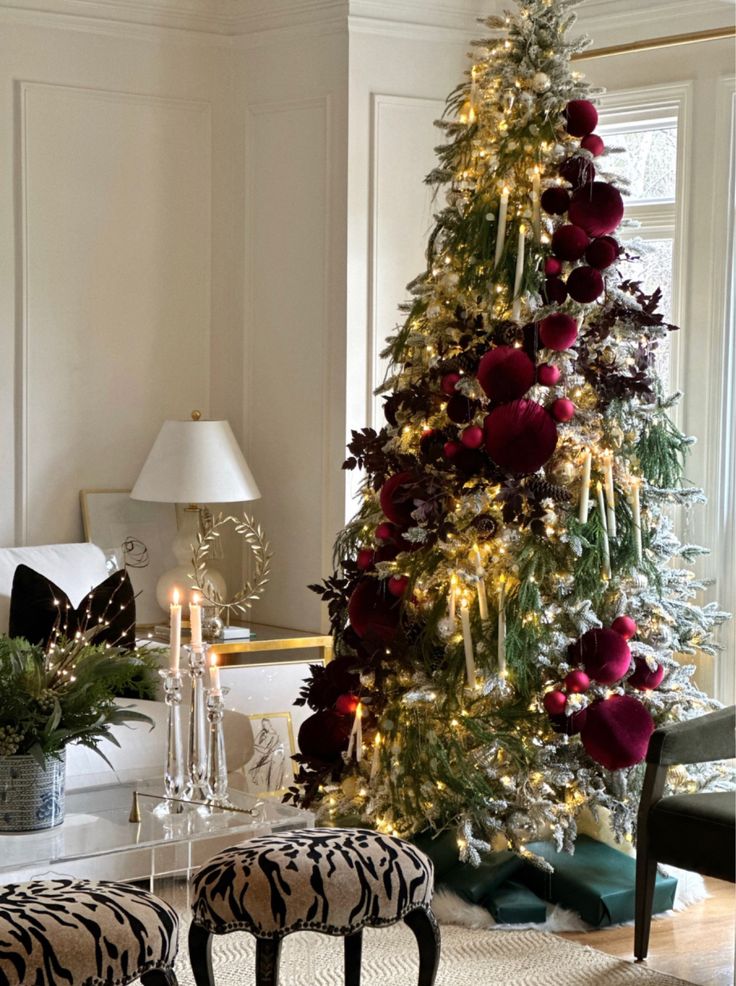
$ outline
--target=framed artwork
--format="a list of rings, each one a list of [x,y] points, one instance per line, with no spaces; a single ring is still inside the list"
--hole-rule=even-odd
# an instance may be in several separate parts
[[[296,752],[290,712],[248,714],[252,724],[254,743],[254,752],[252,758],[241,768],[245,779],[245,790],[249,793],[258,795],[283,793],[292,783],[295,772],[295,763],[290,759]]]
[[[130,489],[80,490],[80,498],[84,535],[87,541],[96,544],[107,553],[112,568],[126,567],[136,596],[136,622],[138,626],[152,625],[161,621],[164,615],[156,600],[155,589],[159,576],[177,564],[171,546],[177,532],[176,513],[174,504],[138,501],[130,499]]]

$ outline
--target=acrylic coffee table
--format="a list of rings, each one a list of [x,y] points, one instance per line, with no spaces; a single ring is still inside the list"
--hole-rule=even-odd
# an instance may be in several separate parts
[[[33,878],[52,879],[59,876],[126,881],[147,880],[153,892],[184,906],[189,874],[216,852],[258,835],[313,826],[313,813],[285,805],[275,798],[260,799],[244,792],[230,791],[232,805],[245,811],[211,810],[188,805],[179,813],[162,811],[157,796],[163,791],[160,779],[76,790],[67,794],[65,821],[56,828],[30,833],[1,834],[0,839],[0,883],[23,882]],[[129,821],[135,789],[141,793],[138,800],[140,821]]]

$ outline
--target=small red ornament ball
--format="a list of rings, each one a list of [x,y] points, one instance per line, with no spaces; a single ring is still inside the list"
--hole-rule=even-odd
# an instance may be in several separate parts
[[[353,629],[359,637],[373,637],[385,642],[391,641],[398,631],[400,616],[400,607],[393,597],[388,597],[379,581],[369,577],[358,582],[350,597],[348,604],[348,618]]]
[[[569,206],[571,198],[569,192],[561,186],[552,186],[543,192],[540,200],[543,210],[551,215],[563,215],[567,210]]]
[[[616,618],[611,625],[611,629],[618,633],[628,641],[636,635],[638,629],[636,622],[629,616],[623,615]]]
[[[373,550],[367,548],[363,548],[358,551],[356,561],[357,566],[360,570],[364,571],[372,567],[374,563],[375,555]]]
[[[385,523],[385,522],[378,525],[375,530],[375,536],[378,541],[392,541],[398,532],[393,524]]]
[[[624,205],[620,192],[613,185],[603,182],[595,182],[574,192],[569,209],[569,218],[571,222],[581,227],[592,237],[603,236],[612,232],[620,223],[624,213]]]
[[[539,336],[544,347],[557,351],[567,350],[576,340],[578,333],[578,322],[570,316],[562,313],[553,313],[542,320],[539,324]]]
[[[486,417],[484,425],[486,450],[496,464],[514,474],[527,474],[535,472],[545,464],[553,454],[557,444],[557,429],[554,421],[544,407],[533,401],[521,399],[496,408]]]
[[[559,259],[566,261],[578,261],[586,251],[590,242],[588,235],[579,227],[568,223],[558,228],[552,236],[552,250]]]
[[[567,159],[559,166],[559,173],[561,177],[572,185],[574,189],[587,185],[593,182],[596,175],[596,171],[595,167],[590,160],[584,157],[578,156]]]
[[[616,260],[620,253],[620,247],[617,241],[611,236],[603,236],[592,241],[585,252],[585,258],[587,263],[592,267],[599,270],[604,270],[611,266]]]
[[[596,761],[609,770],[623,769],[641,762],[646,754],[651,735],[654,730],[654,722],[648,710],[637,698],[627,695],[615,695],[610,698],[597,702],[590,706],[581,733],[581,739],[586,752]]]
[[[594,156],[599,156],[603,153],[605,146],[603,139],[599,135],[591,133],[583,137],[581,141],[581,147],[586,150]]]
[[[452,461],[458,454],[461,450],[462,446],[459,442],[452,440],[445,443],[443,447],[443,453],[446,459]]]
[[[476,409],[476,403],[461,393],[456,392],[449,400],[446,407],[446,412],[450,420],[457,424],[469,422],[474,416]]]
[[[572,663],[581,664],[589,677],[601,684],[611,684],[620,680],[629,669],[631,662],[631,654],[627,643],[622,636],[611,629],[599,628],[588,631],[570,647],[569,653]]]
[[[443,375],[441,382],[441,389],[444,394],[448,396],[453,396],[455,393],[455,387],[461,378],[461,374],[454,372]]]
[[[564,680],[564,685],[568,694],[577,694],[585,692],[590,687],[590,678],[584,671],[576,669],[568,673]]]
[[[592,267],[581,266],[574,269],[570,274],[567,280],[567,287],[570,297],[582,304],[592,303],[601,295],[604,289],[604,282],[601,273]]]
[[[350,693],[346,693],[339,696],[335,703],[335,711],[344,716],[349,715],[353,715],[356,711],[359,700],[358,696]]]
[[[409,584],[409,579],[405,576],[391,576],[388,581],[388,590],[395,598],[401,598],[404,594]]]
[[[561,376],[561,372],[556,366],[549,364],[543,364],[538,368],[537,375],[537,380],[540,385],[548,387],[556,386]]]
[[[389,520],[401,526],[409,526],[412,522],[411,512],[415,509],[415,505],[410,495],[410,489],[415,481],[415,477],[409,470],[392,476],[383,484],[379,496],[381,508]]]
[[[559,275],[562,271],[563,266],[560,260],[556,257],[550,257],[552,256],[546,258],[544,265],[544,273],[546,276],[555,277]]]
[[[565,709],[567,698],[566,694],[559,690],[553,690],[545,694],[543,698],[543,703],[545,710],[550,716],[559,715],[563,713]]]
[[[298,744],[300,752],[306,757],[327,763],[331,763],[338,760],[341,753],[348,748],[350,734],[352,730],[352,721],[333,710],[324,710],[316,713],[305,720],[300,727],[298,735]]]
[[[474,449],[480,448],[484,440],[484,433],[481,427],[471,425],[464,430],[461,434],[460,439],[465,448]]]
[[[522,349],[509,346],[499,346],[485,353],[478,366],[477,379],[486,395],[493,400],[500,403],[514,400],[523,396],[534,383],[535,369],[532,360]],[[467,446],[472,448],[477,446]]]
[[[567,288],[564,281],[558,277],[546,277],[542,290],[543,298],[546,304],[551,304],[562,305],[567,300],[568,294]]]
[[[551,413],[555,420],[562,423],[570,421],[574,417],[576,409],[573,402],[566,398],[558,398],[552,404],[550,409]]]
[[[567,130],[572,136],[583,137],[593,133],[598,122],[598,113],[596,107],[589,100],[579,99],[568,102],[564,112]]]
[[[656,669],[652,671],[645,660],[640,658],[635,658],[635,669],[633,673],[627,680],[628,685],[642,691],[656,689],[661,683],[665,674],[665,670],[663,666],[657,665]]]

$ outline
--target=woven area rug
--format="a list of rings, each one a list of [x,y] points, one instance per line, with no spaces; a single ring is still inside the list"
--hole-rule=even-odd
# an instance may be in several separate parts
[[[638,986],[681,986],[685,981],[616,958],[540,931],[495,931],[473,930],[455,926],[442,926],[442,955],[436,986]],[[342,940],[311,933],[300,933],[287,937],[282,948],[280,986],[343,986],[342,967]],[[417,951],[413,937],[405,926],[398,925],[387,929],[365,931],[361,986],[416,986],[418,971]],[[214,939],[213,958],[217,986],[254,986],[254,939],[245,933],[235,933]],[[180,986],[194,986],[186,954],[186,929],[182,930],[180,957],[177,969]]]

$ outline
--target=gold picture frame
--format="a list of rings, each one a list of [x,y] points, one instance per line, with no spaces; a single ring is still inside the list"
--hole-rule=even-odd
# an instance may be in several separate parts
[[[296,772],[296,764],[291,758],[297,752],[294,736],[291,712],[279,712],[247,713],[248,719],[252,722],[254,745],[253,756],[241,768],[244,781],[244,790],[248,793],[260,796],[282,795],[291,785]]]

